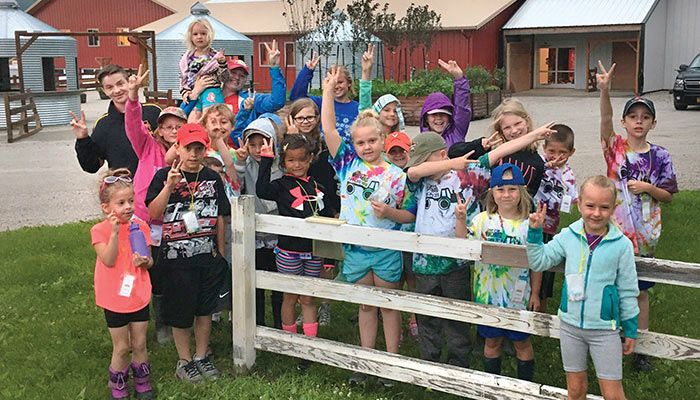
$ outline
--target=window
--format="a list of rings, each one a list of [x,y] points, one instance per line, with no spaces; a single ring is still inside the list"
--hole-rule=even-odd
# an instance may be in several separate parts
[[[100,40],[99,36],[94,36],[90,35],[92,36],[88,36],[88,47],[99,47],[100,45]],[[89,28],[88,27],[87,32],[99,32],[99,30],[95,28]]]
[[[117,46],[120,47],[126,47],[131,45],[130,41],[129,40],[129,36],[117,36]],[[118,32],[128,32],[131,30],[127,27],[117,27],[116,30]]]
[[[539,66],[538,83],[541,85],[574,85],[574,81],[576,60],[575,48],[563,47],[561,48],[553,47],[538,48],[539,56]]]
[[[265,44],[266,44],[271,47],[271,42],[260,42],[259,45],[259,66],[263,67],[268,66],[269,66],[269,61]]]
[[[65,57],[42,57],[42,68],[44,91],[50,91],[65,90],[67,85],[65,66]]]
[[[286,42],[285,45],[285,62],[287,67],[296,67],[295,58],[295,52],[294,43],[292,42]]]
[[[10,72],[10,59],[6,57],[0,59],[0,91],[5,92],[10,91],[11,87]]]

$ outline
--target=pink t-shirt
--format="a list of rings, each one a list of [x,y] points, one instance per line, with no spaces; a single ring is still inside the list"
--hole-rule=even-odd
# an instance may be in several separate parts
[[[94,277],[95,299],[98,306],[111,311],[121,313],[130,313],[140,310],[149,304],[151,295],[151,283],[147,269],[134,267],[129,237],[129,224],[121,224],[118,235],[118,254],[114,266],[108,267],[96,256],[96,261]],[[108,244],[112,228],[109,220],[105,220],[91,227],[91,238],[93,246],[98,243]],[[134,276],[133,287],[128,297],[119,294],[126,275]],[[150,234],[148,225],[143,221],[135,219],[144,235],[147,243],[150,247]]]

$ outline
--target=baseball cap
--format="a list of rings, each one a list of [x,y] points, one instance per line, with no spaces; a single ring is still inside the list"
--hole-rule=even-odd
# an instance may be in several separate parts
[[[656,113],[654,104],[649,98],[639,96],[635,96],[627,101],[624,107],[623,112],[623,118],[628,114],[631,107],[637,104],[642,104],[646,106],[649,110],[653,118],[656,119]]]
[[[161,123],[162,119],[169,115],[174,116],[181,119],[185,121],[187,121],[187,117],[182,109],[178,107],[172,106],[171,106],[162,110],[159,115],[157,119],[157,124]]]
[[[523,175],[521,170],[515,164],[509,163],[503,163],[492,170],[491,174],[490,183],[490,188],[498,187],[508,185],[515,185],[520,186],[525,184]],[[504,178],[504,173],[511,170],[512,178]]]
[[[449,114],[451,117],[452,113],[450,110],[442,108],[437,108],[439,109],[434,109],[426,112],[427,115],[431,115],[439,113]]]
[[[418,165],[424,162],[433,152],[444,149],[447,147],[446,143],[442,136],[434,132],[427,132],[421,133],[415,137],[410,147],[409,160],[406,166],[408,168]]]
[[[385,141],[385,152],[389,152],[393,147],[399,147],[405,151],[409,151],[412,143],[411,139],[404,133],[399,131],[397,132],[393,132],[388,135]]]
[[[228,69],[231,70],[237,69],[241,69],[247,74],[249,74],[249,68],[247,64],[242,60],[238,59],[230,59],[232,60],[228,60],[227,65]]]
[[[209,145],[209,137],[205,129],[201,125],[192,123],[187,123],[182,126],[177,132],[177,143],[181,146],[186,146],[192,143],[200,143],[205,146],[205,147]]]

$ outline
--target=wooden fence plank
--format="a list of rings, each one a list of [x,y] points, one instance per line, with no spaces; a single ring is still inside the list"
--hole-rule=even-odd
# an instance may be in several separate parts
[[[524,332],[546,337],[559,338],[559,318],[553,315],[528,311],[502,308],[459,300],[363,285],[356,285],[306,277],[283,275],[271,272],[257,271],[257,287],[267,289],[359,304],[364,304],[465,322],[480,324]],[[635,352],[661,358],[676,360],[700,360],[700,340],[650,332],[646,333],[640,332]]]
[[[31,110],[34,108],[34,105],[30,103],[24,105],[15,107],[10,109],[9,113],[12,115]]]
[[[396,354],[340,343],[318,338],[312,338],[264,327],[258,327],[255,340],[256,348],[266,351],[305,359],[337,367],[369,374],[424,387],[443,392],[465,397],[483,399],[520,399],[529,400],[552,399],[566,399],[566,390],[550,386],[453,366],[416,359]],[[597,396],[589,395],[587,399],[602,399]]]

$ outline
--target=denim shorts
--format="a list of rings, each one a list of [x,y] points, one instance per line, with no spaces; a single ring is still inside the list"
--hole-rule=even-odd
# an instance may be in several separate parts
[[[381,249],[343,244],[345,255],[342,271],[347,281],[353,283],[364,277],[367,273],[371,271],[382,280],[393,283],[400,281],[403,269],[402,256],[400,251]]]

